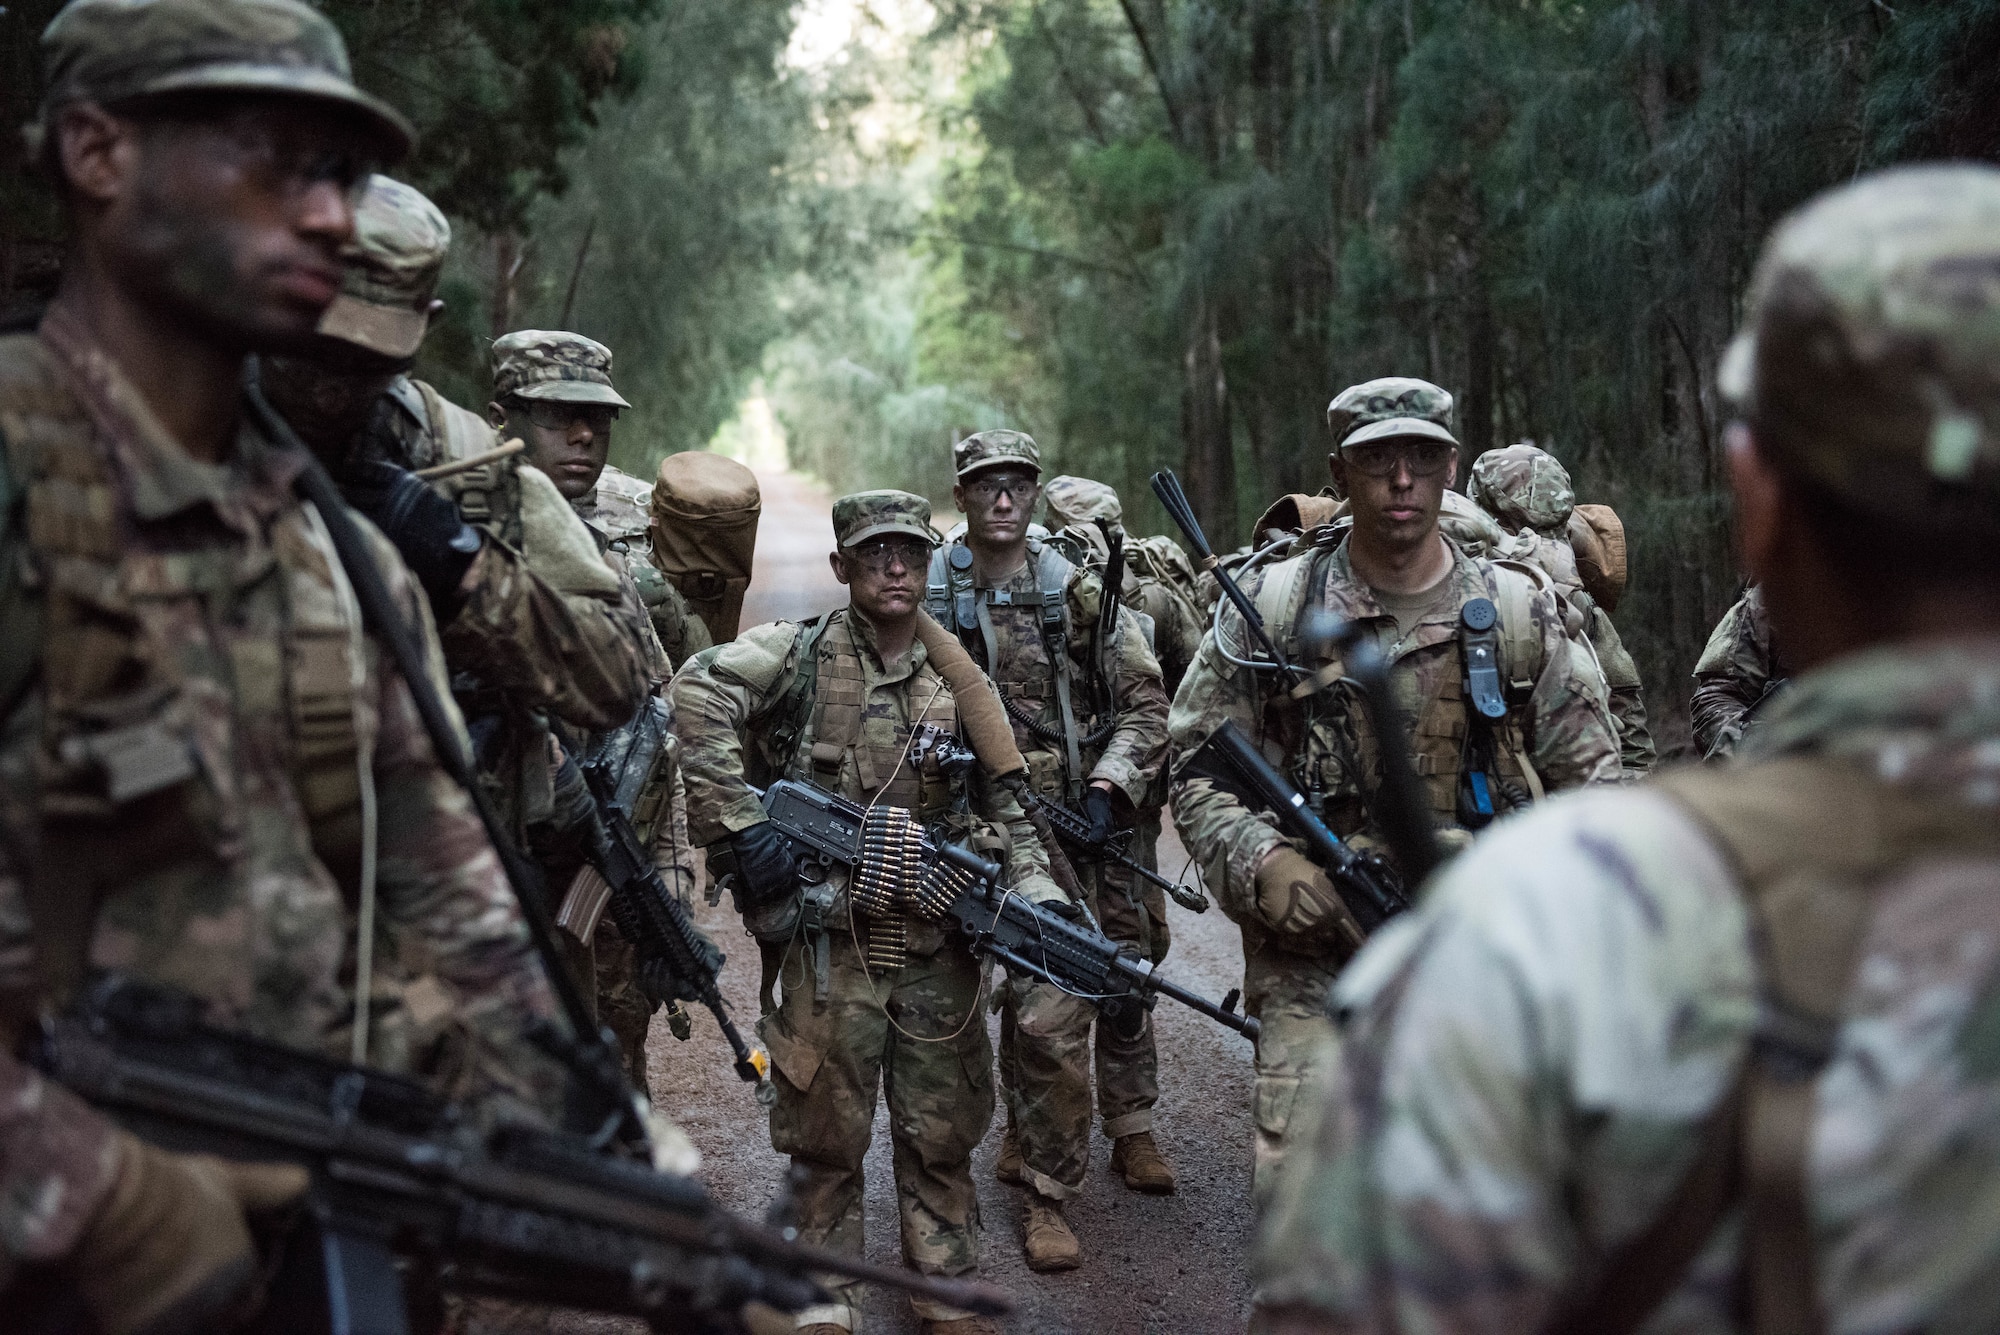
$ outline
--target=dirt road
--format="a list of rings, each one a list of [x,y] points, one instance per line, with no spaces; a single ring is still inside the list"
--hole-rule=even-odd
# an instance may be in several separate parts
[[[1249,1228],[1250,1050],[1248,1042],[1166,1001],[1157,1010],[1162,1092],[1157,1135],[1181,1173],[1178,1195],[1156,1199],[1131,1193],[1108,1172],[1109,1143],[1097,1136],[1086,1194],[1068,1214],[1087,1251],[1084,1267],[1068,1274],[1040,1276],[1026,1270],[1019,1250],[1019,1193],[992,1178],[1002,1116],[974,1156],[984,1234],[983,1273],[1016,1294],[1021,1307],[1010,1328],[1021,1333],[1087,1332],[1097,1335],[1241,1330],[1248,1304],[1242,1263]],[[652,1040],[655,1099],[685,1125],[705,1155],[704,1175],[722,1199],[739,1210],[761,1213],[775,1192],[784,1164],[769,1148],[764,1117],[745,1088],[731,1077],[714,1023],[702,1014],[693,1039],[683,1046],[657,1025]],[[826,563],[831,535],[826,494],[791,474],[766,474],[755,578],[746,601],[744,625],[810,614],[844,601]],[[1168,975],[1217,998],[1241,980],[1239,934],[1216,910],[1197,916],[1175,907]],[[879,1110],[867,1172],[869,1255],[887,1263],[899,1258],[886,1110]],[[756,952],[726,904],[703,912],[704,924],[730,955],[725,987],[741,1017],[756,1015]],[[914,1332],[918,1327],[902,1302],[880,1294],[869,1300],[865,1324],[871,1333]],[[1162,865],[1177,870],[1186,859],[1170,834]]]

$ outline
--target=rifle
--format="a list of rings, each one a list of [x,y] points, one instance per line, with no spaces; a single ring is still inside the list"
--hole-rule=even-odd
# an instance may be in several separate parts
[[[1234,1010],[1241,991],[1231,988],[1220,1005],[1159,976],[1151,962],[1124,952],[1118,943],[1002,886],[999,866],[923,831],[914,849],[903,851],[922,872],[916,910],[921,917],[951,923],[975,953],[991,955],[1015,972],[1031,975],[1093,1002],[1108,1020],[1137,1027],[1157,995],[1164,995],[1252,1039],[1259,1035],[1259,1021]],[[858,804],[802,781],[777,780],[759,796],[772,825],[802,851],[800,878],[815,885],[825,883],[828,862],[853,870],[864,860],[864,835],[871,813]]]
[[[1040,797],[1023,791],[1020,795],[1025,805],[1031,805],[1045,820],[1063,845],[1076,851],[1081,857],[1122,867],[1147,882],[1159,887],[1183,907],[1197,913],[1204,912],[1210,905],[1199,889],[1173,881],[1146,867],[1130,856],[1129,846],[1134,833],[1129,830],[1117,831],[1108,839],[1097,843],[1090,839],[1090,819],[1065,803]]]
[[[1245,805],[1269,810],[1278,817],[1282,831],[1306,842],[1308,856],[1323,867],[1348,910],[1365,934],[1372,932],[1384,921],[1409,907],[1394,872],[1386,864],[1355,851],[1319,819],[1303,797],[1230,720],[1225,720],[1184,763],[1183,776],[1204,778],[1238,797]]]
[[[40,1068],[147,1140],[176,1150],[300,1163],[312,1173],[306,1203],[281,1239],[267,1304],[253,1329],[275,1335],[408,1335],[443,1325],[442,1293],[459,1292],[644,1317],[662,1329],[728,1330],[748,1300],[793,1312],[827,1299],[812,1275],[828,1273],[892,1287],[964,1310],[997,1315],[1012,1307],[1007,1295],[984,1284],[931,1278],[806,1246],[722,1209],[697,1180],[660,1173],[640,1161],[606,1157],[581,1136],[516,1125],[480,1134],[461,1110],[410,1079],[345,1064],[204,1024],[195,997],[108,974],[93,981],[76,1011],[44,1026],[32,1054]]]
[[[579,767],[593,798],[594,811],[588,827],[588,859],[609,888],[608,912],[638,956],[640,986],[654,1003],[699,1002],[712,1013],[735,1056],[734,1068],[740,1079],[768,1088],[770,1059],[761,1047],[748,1044],[734,1025],[718,983],[725,956],[694,922],[686,905],[668,888],[631,822],[631,814],[665,747],[668,713],[665,701],[650,695],[631,720],[601,736],[583,755]]]

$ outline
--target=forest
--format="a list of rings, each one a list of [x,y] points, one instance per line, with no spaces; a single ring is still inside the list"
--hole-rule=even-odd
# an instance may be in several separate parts
[[[1325,484],[1325,404],[1341,387],[1384,374],[1421,375],[1457,395],[1462,456],[1531,438],[1567,463],[1582,499],[1613,504],[1628,526],[1633,576],[1618,616],[1669,738],[1683,737],[1687,673],[1714,619],[1735,595],[1714,375],[1760,242],[1775,218],[1819,188],[1895,160],[2000,157],[2000,0],[729,0],[323,0],[348,39],[358,81],[410,112],[423,138],[404,174],[448,210],[458,241],[421,372],[463,403],[484,403],[486,341],[511,327],[568,326],[609,343],[634,410],[618,432],[616,462],[643,476],[667,453],[732,440],[750,403],[781,426],[792,466],[839,488],[894,485],[946,497],[952,433],[1005,425],[1032,432],[1051,468],[1113,483],[1137,532],[1165,531],[1144,479],[1160,465],[1178,468],[1220,547],[1247,540],[1249,522],[1276,494]],[[12,168],[0,176],[0,307],[24,309],[53,283],[57,218],[37,181]],[[35,39],[59,0],[15,0],[0,11],[0,117],[21,124],[37,98]]]

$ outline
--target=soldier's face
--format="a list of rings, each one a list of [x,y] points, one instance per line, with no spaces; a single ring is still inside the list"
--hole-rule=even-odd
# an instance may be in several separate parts
[[[299,99],[252,96],[203,99],[146,111],[142,120],[123,117],[89,105],[69,109],[57,122],[58,150],[84,244],[121,290],[227,347],[248,351],[302,347],[309,341],[321,314],[340,290],[340,249],[352,236],[354,194],[376,157],[371,140],[346,114]]]
[[[598,404],[566,403],[550,400],[517,401],[509,417],[509,429],[527,443],[529,460],[549,476],[566,499],[578,500],[591,495],[606,465],[616,407]]]
[[[348,445],[366,425],[375,404],[397,374],[408,368],[407,361],[392,361],[322,339],[327,346],[308,356],[271,356],[262,360],[261,383],[271,402],[306,443],[328,463],[339,463]]]
[[[890,533],[831,554],[832,568],[837,579],[849,587],[851,604],[874,623],[891,622],[914,615],[920,603],[929,553],[928,545],[912,537]]]
[[[954,486],[954,499],[958,509],[967,516],[967,541],[983,546],[1002,547],[1023,541],[1040,492],[1038,474],[1026,467],[1004,466],[985,470]]]
[[[1444,442],[1424,437],[1395,437],[1348,447],[1332,458],[1334,482],[1349,495],[1356,533],[1372,544],[1387,550],[1408,549],[1430,540],[1436,531],[1444,491],[1455,479],[1457,451]]]

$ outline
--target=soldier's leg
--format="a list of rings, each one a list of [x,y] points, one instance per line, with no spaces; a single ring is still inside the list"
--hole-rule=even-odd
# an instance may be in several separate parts
[[[1324,1007],[1336,970],[1332,962],[1265,950],[1252,953],[1246,961],[1246,1011],[1260,1018],[1261,1032],[1255,1050],[1253,1199],[1260,1207],[1271,1188],[1282,1158],[1288,1127],[1301,1083],[1310,1077],[1333,1027]]]
[[[886,1004],[901,1032],[890,1029],[884,1087],[889,1108],[903,1253],[907,1263],[922,1273],[956,1277],[978,1268],[978,1209],[971,1174],[970,1154],[988,1130],[994,1109],[991,1050],[980,1002],[981,966],[956,943],[947,943],[932,956],[912,958],[899,974],[892,991],[884,986]],[[970,1314],[930,1302],[912,1301],[918,1317],[931,1321],[956,1320]],[[954,1035],[949,1041],[917,1041]]]
[[[1097,1010],[1087,1001],[1040,980],[1009,977],[1005,985],[1013,1023],[1012,1068],[1016,1084],[1013,1101],[1025,1179],[1041,1195],[1061,1202],[1079,1194],[1087,1170],[1092,1113],[1090,1041]]]
[[[1097,1108],[1105,1136],[1113,1142],[1113,1168],[1133,1190],[1169,1195],[1177,1186],[1173,1171],[1155,1143],[1153,1110],[1158,1100],[1158,1063],[1153,1014],[1147,1011],[1136,1027],[1122,1017],[1117,1022],[1101,1016],[1096,1022]],[[1164,892],[1150,885],[1134,900],[1136,878],[1123,869],[1106,869],[1104,890],[1099,900],[1101,926],[1113,940],[1133,945],[1156,966],[1165,959],[1169,944]]]
[[[654,1007],[638,983],[636,951],[608,916],[600,919],[591,947],[595,965],[595,1008],[598,1021],[612,1030],[634,1086],[650,1098],[647,1068],[646,1042]]]
[[[863,1165],[868,1148],[885,1045],[886,1021],[869,987],[858,956],[843,932],[832,933],[827,1000],[816,1002],[811,949],[801,939],[787,951],[782,973],[783,996],[776,1010],[759,1023],[759,1033],[771,1055],[776,1098],[770,1122],[773,1149],[790,1156],[795,1170],[795,1198],[801,1240],[858,1256],[863,1250]],[[834,1302],[799,1313],[798,1325],[829,1323],[855,1329],[861,1305],[858,1284],[829,1284]]]
[[[1001,1147],[995,1163],[995,1176],[1002,1182],[1017,1186],[1025,1183],[1018,1133],[1018,1082],[1015,1071],[1015,1016],[1004,969],[993,993],[993,1003],[1000,1016],[997,1056],[1000,1095],[1005,1112],[1005,1127]]]

